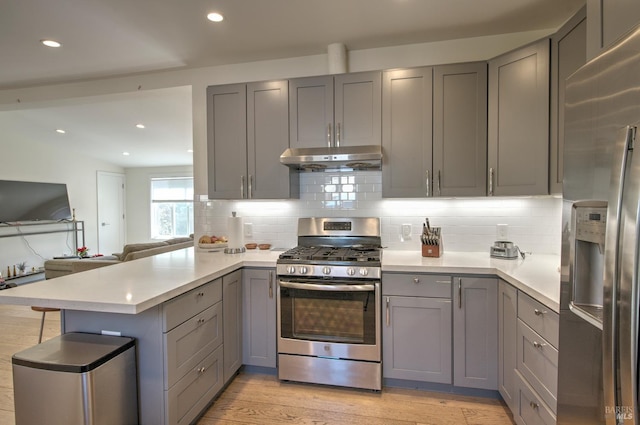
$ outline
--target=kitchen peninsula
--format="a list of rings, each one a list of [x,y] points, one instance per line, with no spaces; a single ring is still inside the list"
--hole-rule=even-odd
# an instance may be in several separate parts
[[[213,253],[190,248],[151,257],[0,291],[0,304],[31,305],[62,308],[63,312],[61,319],[63,332],[91,332],[110,331],[137,338],[140,410],[141,424],[179,423],[179,419],[196,415],[207,406],[223,386],[222,369],[222,317],[221,306],[223,280],[243,268],[274,268],[279,253],[275,251],[258,251],[229,255],[218,252]],[[441,258],[423,258],[418,251],[385,251],[382,260],[383,282],[385,272],[495,275],[554,311],[558,311],[559,289],[559,255],[532,255],[523,260],[509,260],[491,259],[487,253],[446,252]],[[220,383],[214,388],[198,388],[208,396],[194,405],[192,411],[184,411],[183,400],[172,399],[174,389],[184,380],[170,364],[172,357],[181,355],[170,350],[172,332],[191,321],[193,325],[216,329],[218,344],[209,346],[206,357],[197,361],[211,364],[193,371],[204,375],[214,373],[206,381]],[[204,306],[193,308],[199,299],[205,300]],[[186,361],[187,369],[197,366]],[[190,307],[196,314],[189,314]]]

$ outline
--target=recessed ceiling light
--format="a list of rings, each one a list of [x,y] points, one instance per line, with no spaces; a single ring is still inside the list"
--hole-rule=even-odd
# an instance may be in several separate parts
[[[53,40],[48,39],[44,39],[40,41],[44,45],[48,47],[61,47],[62,44],[60,42]]]
[[[135,125],[137,126],[136,127],[140,129],[144,129],[145,127],[146,126],[140,123]]]
[[[124,156],[128,156],[131,154],[128,152],[123,152],[122,155]]]
[[[208,19],[213,22],[219,22],[223,21],[224,18],[220,13],[214,12],[207,14],[207,19]]]
[[[65,130],[61,129],[57,129],[55,130],[57,133],[64,134],[67,132]]]

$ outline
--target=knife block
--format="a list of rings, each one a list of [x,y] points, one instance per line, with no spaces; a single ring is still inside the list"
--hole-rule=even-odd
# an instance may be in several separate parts
[[[425,257],[440,257],[441,255],[441,245],[424,245],[423,243],[422,248],[422,256]]]

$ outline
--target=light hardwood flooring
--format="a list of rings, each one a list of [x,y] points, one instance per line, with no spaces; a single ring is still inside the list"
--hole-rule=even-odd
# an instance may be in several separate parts
[[[512,418],[506,406],[498,400],[386,387],[380,392],[277,381],[275,376],[247,373],[240,373],[196,424],[203,425],[275,424],[309,424],[426,425],[513,425]],[[41,315],[26,307],[0,305],[0,327],[2,334],[0,341],[0,425],[14,425],[13,387],[11,369],[11,356],[16,352],[36,344],[37,340]],[[44,334],[44,340],[60,334],[59,313],[47,313]]]

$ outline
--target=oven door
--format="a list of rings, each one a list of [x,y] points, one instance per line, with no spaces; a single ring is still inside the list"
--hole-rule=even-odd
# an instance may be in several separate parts
[[[282,354],[293,354],[331,358],[374,361],[381,361],[380,328],[380,281],[375,281],[294,279],[279,278],[277,298],[278,320],[278,352]]]

